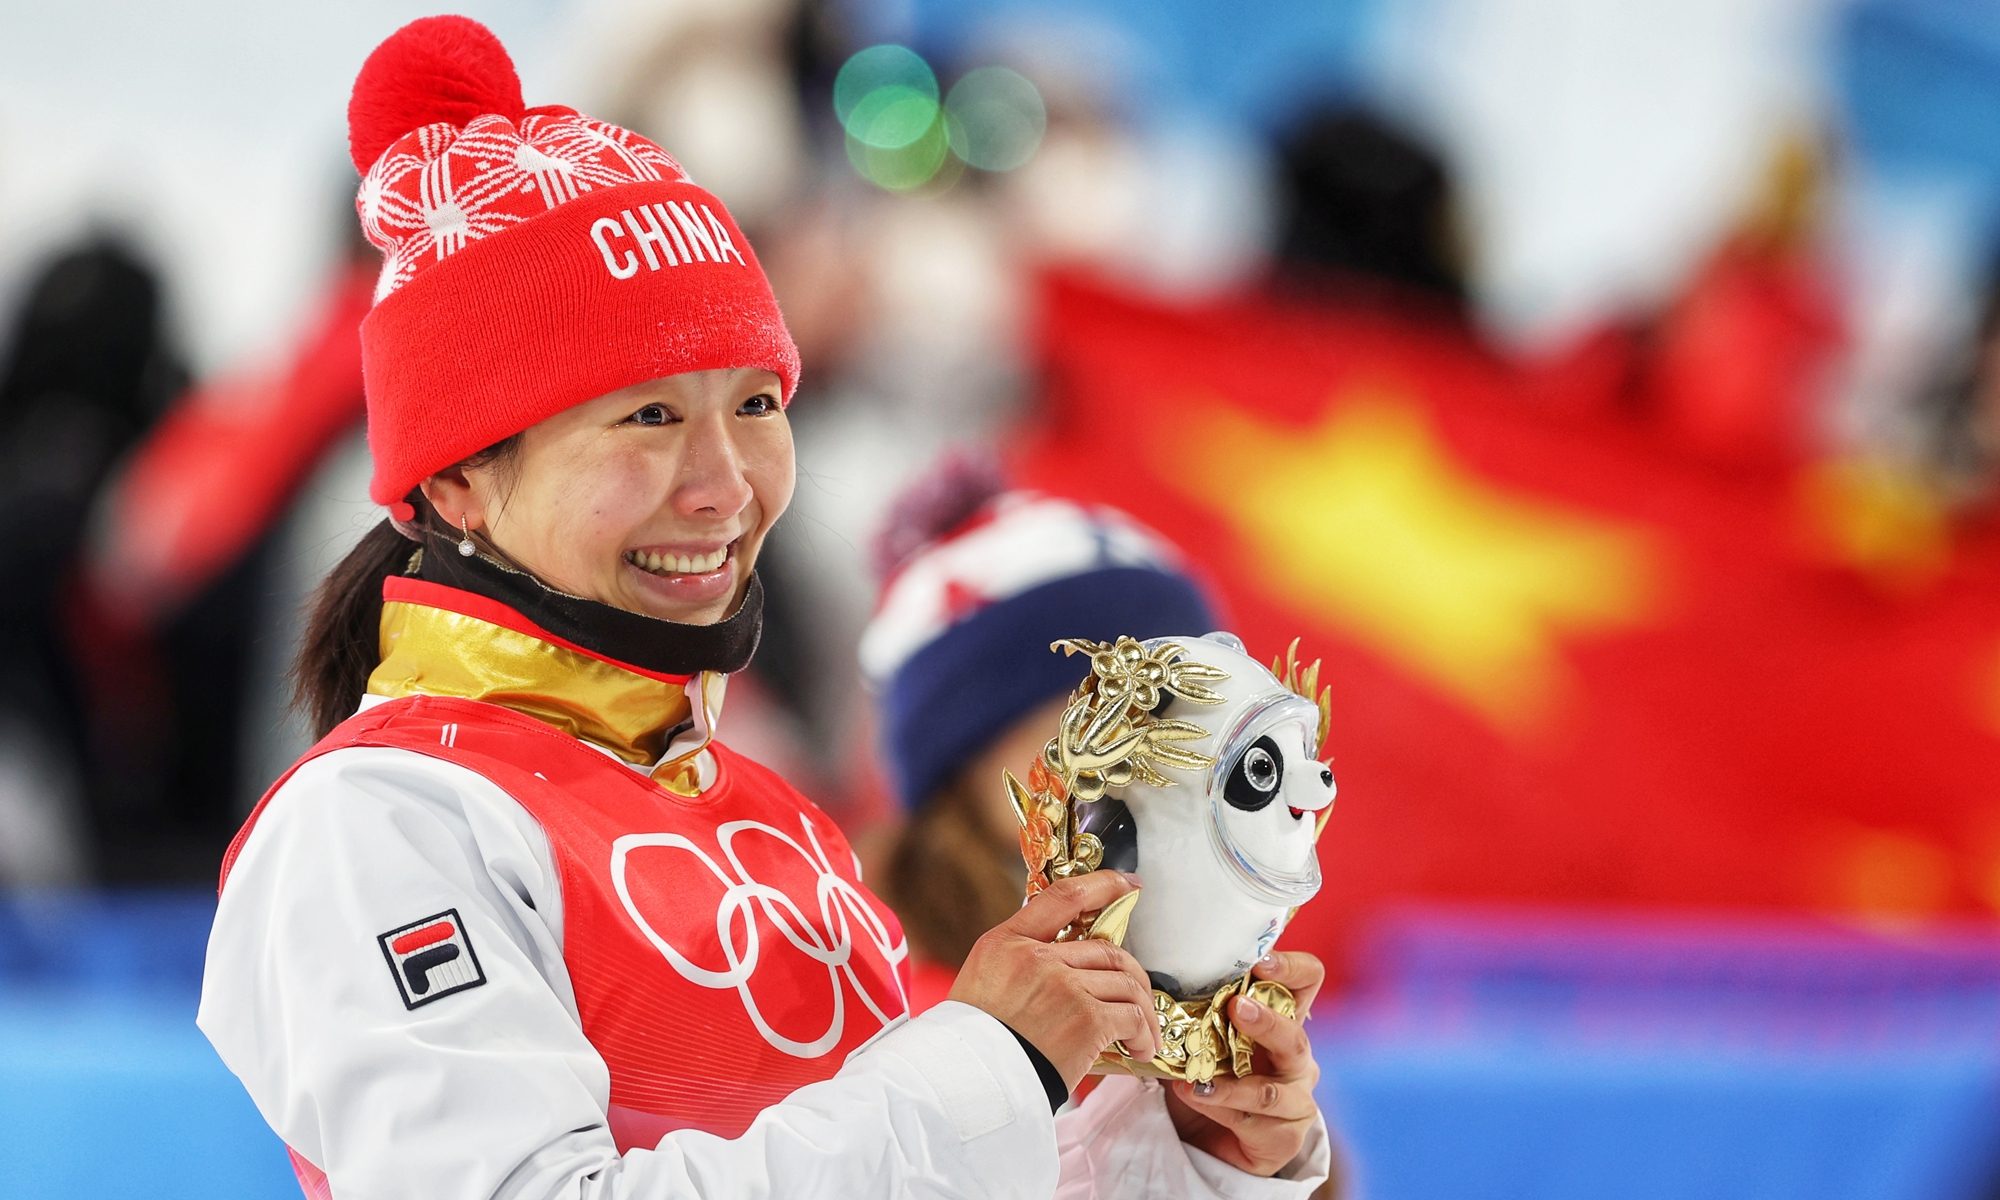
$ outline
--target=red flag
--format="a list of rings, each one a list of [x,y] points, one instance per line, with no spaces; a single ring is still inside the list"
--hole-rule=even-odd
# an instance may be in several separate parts
[[[1378,902],[1398,897],[1792,908],[1912,915],[2000,908],[2000,539],[1990,527],[1950,530],[1879,473],[1857,467],[1718,464],[1628,414],[1549,399],[1572,385],[1499,360],[1456,325],[1377,307],[1304,309],[1252,298],[1170,311],[1071,279],[1052,283],[1043,311],[1044,406],[1020,453],[1029,484],[1123,506],[1179,542],[1224,590],[1251,651],[1270,657],[1297,635],[1334,687],[1333,751],[1342,794],[1321,850],[1328,885],[1296,923],[1292,942],[1338,954],[1356,917]]]

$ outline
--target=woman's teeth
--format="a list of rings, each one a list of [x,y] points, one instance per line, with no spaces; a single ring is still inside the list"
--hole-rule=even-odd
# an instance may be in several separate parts
[[[729,551],[726,546],[706,554],[693,556],[681,555],[663,555],[655,552],[633,551],[627,553],[625,560],[654,574],[705,574],[719,569],[727,559]]]

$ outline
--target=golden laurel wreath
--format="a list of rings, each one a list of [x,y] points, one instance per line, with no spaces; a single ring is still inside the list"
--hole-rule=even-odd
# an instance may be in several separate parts
[[[1221,705],[1225,698],[1206,685],[1229,678],[1221,669],[1189,659],[1185,647],[1168,642],[1151,651],[1135,638],[1120,637],[1110,644],[1070,638],[1050,644],[1051,651],[1090,656],[1091,673],[1070,696],[1056,733],[1029,769],[1025,784],[1010,771],[1002,774],[1019,826],[1030,897],[1057,880],[1098,870],[1105,850],[1097,836],[1079,828],[1076,806],[1100,799],[1107,790],[1137,781],[1164,788],[1174,783],[1159,768],[1199,771],[1213,766],[1215,759],[1179,744],[1208,736],[1209,730],[1194,722],[1153,715],[1168,694],[1198,705]],[[1116,1043],[1099,1057],[1092,1073],[1121,1073],[1202,1082],[1210,1081],[1225,1062],[1237,1078],[1251,1072],[1254,1043],[1228,1019],[1226,1000],[1244,993],[1284,1016],[1296,1016],[1297,1004],[1289,990],[1271,980],[1250,980],[1246,972],[1209,996],[1183,1001],[1157,990],[1152,993],[1163,1049],[1151,1060],[1133,1059]],[[1139,893],[1133,890],[1097,914],[1088,914],[1056,935],[1058,941],[1094,938],[1122,944]],[[1295,639],[1282,662],[1273,661],[1272,670],[1286,688],[1316,703],[1320,713],[1319,741],[1324,746],[1330,722],[1330,687],[1317,692],[1319,663],[1300,669]]]

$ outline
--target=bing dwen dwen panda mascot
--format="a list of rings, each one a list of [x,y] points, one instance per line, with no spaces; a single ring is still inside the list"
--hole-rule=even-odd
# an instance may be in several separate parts
[[[1333,773],[1319,758],[1327,732],[1328,692],[1317,690],[1319,663],[1301,670],[1293,650],[1267,670],[1229,633],[1202,636],[1057,642],[1050,649],[1089,656],[1091,673],[1071,696],[1055,734],[1023,782],[1009,771],[1004,781],[1021,825],[1030,896],[1056,879],[1103,868],[1134,872],[1146,885],[1061,936],[1107,938],[1129,949],[1151,976],[1164,1049],[1154,1060],[1126,1058],[1115,1045],[1100,1058],[1096,1070],[1206,1081],[1224,1066],[1240,1077],[1250,1071],[1251,1042],[1227,1020],[1224,1000],[1243,991],[1290,1016],[1296,1008],[1283,986],[1247,977],[1295,912],[1321,885],[1315,844],[1336,798]]]

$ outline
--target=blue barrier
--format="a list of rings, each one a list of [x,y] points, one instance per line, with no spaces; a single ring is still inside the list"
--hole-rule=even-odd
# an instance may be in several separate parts
[[[194,1024],[206,935],[214,913],[213,895],[177,893],[56,893],[0,898],[0,1197],[72,1195],[109,1200],[294,1200],[299,1194],[282,1145]]]
[[[1364,986],[1309,1025],[1323,1067],[1322,1104],[1351,1141],[1368,1200],[1607,1197],[1919,1200],[1989,1197],[2000,1161],[2000,939],[1985,931],[1889,936],[1805,920],[1754,921],[1429,913],[1389,921],[1363,960]]]
[[[193,997],[177,992],[105,994],[66,988],[11,990],[0,999],[0,1197],[81,1196],[141,1200],[294,1200],[299,1193],[283,1147],[193,1023]]]

